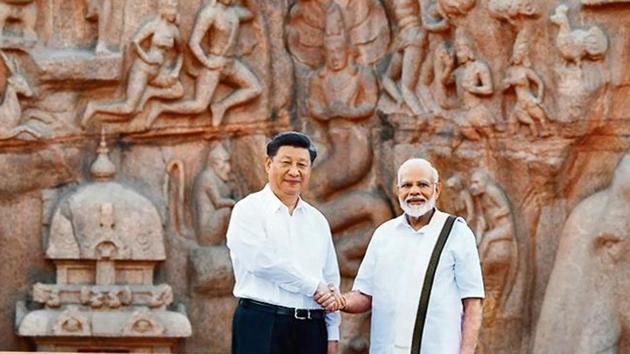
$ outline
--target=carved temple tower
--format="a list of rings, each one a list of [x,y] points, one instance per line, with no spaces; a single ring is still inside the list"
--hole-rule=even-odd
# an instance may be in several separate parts
[[[33,301],[44,305],[43,309],[30,312],[22,317],[18,308],[18,334],[34,340],[39,351],[95,351],[140,353],[171,352],[179,339],[191,336],[191,324],[186,315],[179,312],[170,311],[166,308],[173,300],[172,288],[167,284],[153,285],[154,268],[165,259],[163,224],[153,203],[129,187],[113,181],[117,169],[107,156],[108,150],[103,139],[98,150],[98,156],[90,171],[94,181],[81,186],[75,192],[60,200],[52,218],[45,257],[55,262],[57,284],[35,284],[33,288]]]

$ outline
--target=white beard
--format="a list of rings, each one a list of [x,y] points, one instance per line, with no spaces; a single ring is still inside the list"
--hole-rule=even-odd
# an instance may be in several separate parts
[[[435,193],[429,200],[422,205],[410,205],[403,199],[399,199],[399,203],[401,208],[404,212],[404,213],[413,218],[418,218],[424,215],[430,211],[435,207],[436,202]]]

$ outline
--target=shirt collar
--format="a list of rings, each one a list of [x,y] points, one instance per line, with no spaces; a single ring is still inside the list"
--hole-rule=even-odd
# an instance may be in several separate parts
[[[277,210],[284,207],[288,210],[287,206],[277,197],[270,186],[268,182],[263,189],[263,194],[264,204],[269,206],[269,209],[274,212],[279,211]],[[299,198],[296,207],[294,211],[301,210],[305,207],[305,203],[300,196]]]
[[[436,229],[440,230],[444,223],[444,222],[449,215],[445,213],[436,208],[435,207],[435,211],[430,220],[429,223],[418,230],[414,230],[409,224],[405,215],[405,213],[396,218],[398,227],[406,227],[418,233],[422,232],[423,233]]]

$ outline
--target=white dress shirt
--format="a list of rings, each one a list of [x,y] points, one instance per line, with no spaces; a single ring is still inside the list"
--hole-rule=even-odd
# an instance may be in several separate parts
[[[440,232],[448,215],[436,209],[429,223],[416,232],[409,224],[404,214],[383,224],[375,231],[352,288],[372,297],[372,313],[370,337],[370,354],[391,354],[399,351],[395,348],[398,334],[406,329],[401,328],[400,317],[408,317],[412,328],[421,289],[415,289],[417,293],[411,294],[407,285],[410,277],[423,278],[427,266]],[[458,354],[460,350],[463,308],[462,298],[484,298],[484,291],[480,264],[474,234],[462,219],[458,218],[455,222],[439,261],[430,298],[421,349],[421,354]],[[412,314],[400,314],[401,305],[410,298],[416,303]]]
[[[235,297],[251,299],[287,307],[305,309],[322,309],[314,300],[313,296],[320,282],[334,284],[339,288],[340,278],[338,265],[329,225],[323,214],[300,198],[292,215],[272,191],[268,184],[260,191],[249,195],[237,203],[233,208],[227,234],[227,245],[230,251],[236,281],[233,293]],[[326,323],[329,340],[339,340],[340,314],[336,312],[326,314]]]

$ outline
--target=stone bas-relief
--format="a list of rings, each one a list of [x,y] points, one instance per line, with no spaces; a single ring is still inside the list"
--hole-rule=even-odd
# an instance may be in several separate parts
[[[103,137],[95,160],[90,169],[93,182],[85,184],[59,202],[52,219],[46,257],[54,262],[57,269],[57,283],[53,285],[35,284],[33,292],[35,301],[45,304],[44,309],[29,312],[17,322],[18,335],[33,338],[39,350],[57,351],[118,350],[125,348],[155,352],[166,349],[170,353],[177,340],[191,335],[191,327],[187,315],[165,309],[173,300],[172,289],[167,285],[153,286],[153,272],[157,263],[165,259],[164,236],[160,217],[154,205],[146,198],[129,188],[114,181],[116,166],[108,159],[108,151]],[[134,348],[133,341],[135,337],[150,338],[156,343]],[[68,338],[74,337],[85,339],[68,344]],[[101,336],[107,340],[100,342]]]
[[[607,188],[588,197],[576,205],[569,215],[562,230],[559,248],[547,288],[540,318],[538,322],[535,341],[534,353],[624,353],[630,351],[630,341],[628,335],[630,315],[630,306],[627,295],[630,285],[627,275],[629,268],[626,255],[629,245],[630,226],[628,214],[630,210],[630,155],[626,154],[619,163],[613,174],[611,183]],[[579,307],[583,307],[582,311],[574,311]],[[553,333],[563,333],[559,337]]]
[[[398,210],[392,194],[397,164],[409,157],[425,157],[435,162],[444,178],[443,209],[465,217],[478,236],[488,294],[480,351],[490,353],[528,353],[561,347],[575,352],[615,348],[626,352],[625,303],[605,300],[587,326],[566,316],[566,310],[545,303],[571,276],[562,270],[550,272],[555,259],[560,270],[566,256],[557,229],[577,218],[566,216],[596,191],[606,190],[620,153],[630,150],[627,97],[630,55],[627,49],[628,3],[622,0],[535,1],[531,0],[307,0],[283,1],[241,0],[176,1],[116,0],[52,1],[0,0],[0,162],[0,261],[0,276],[7,284],[0,288],[0,350],[74,350],[78,342],[93,350],[96,344],[120,350],[120,340],[160,351],[229,354],[234,281],[224,237],[233,203],[264,184],[264,142],[277,132],[293,129],[311,134],[320,151],[306,198],[330,220],[345,288],[349,288],[374,229]],[[117,166],[116,183],[125,196],[113,201],[100,194],[98,206],[80,213],[81,191],[106,182],[93,180],[90,171],[96,132],[104,127],[113,142],[109,159],[99,158],[96,178],[106,178],[112,166]],[[369,317],[347,317],[344,322],[339,353],[368,353]],[[120,204],[129,195],[140,195],[155,215],[137,223],[147,232],[124,236],[131,226]],[[594,251],[581,258],[592,268],[597,258],[616,266],[599,281],[627,267],[614,258],[621,241],[604,236]],[[36,313],[46,313],[48,339],[73,338],[70,344],[20,336],[13,323],[28,324]],[[186,307],[192,336],[175,340],[154,340],[170,336],[171,324],[162,314],[183,314]],[[535,334],[537,326],[563,336],[575,346],[559,344]],[[626,208],[617,203],[609,223],[622,218]],[[112,330],[118,336],[93,342],[94,334]],[[159,231],[163,236],[163,251],[152,242]],[[119,322],[97,317],[125,313]],[[97,225],[98,235],[85,233],[86,225]],[[586,343],[587,334],[606,345]],[[580,214],[580,223],[593,219]],[[159,259],[145,259],[156,252]]]

